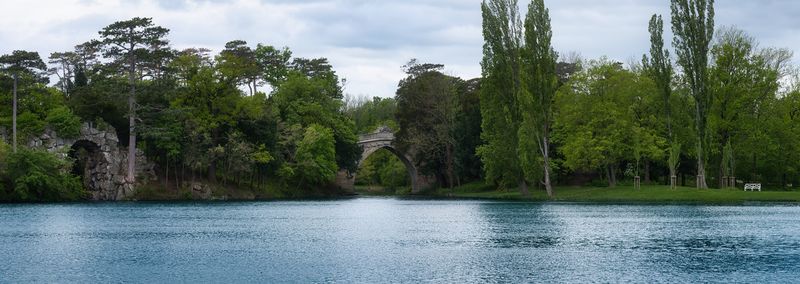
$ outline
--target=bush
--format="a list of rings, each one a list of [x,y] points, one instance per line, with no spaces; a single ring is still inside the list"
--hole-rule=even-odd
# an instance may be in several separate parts
[[[85,198],[85,193],[79,177],[74,176],[69,173],[72,163],[59,158],[54,154],[43,151],[38,151],[27,149],[21,149],[16,153],[11,153],[6,158],[7,172],[5,176],[10,183],[12,192],[11,196],[13,201],[34,202],[44,202],[73,201]]]
[[[79,117],[74,114],[67,106],[61,106],[52,109],[49,111],[45,120],[47,124],[60,136],[64,138],[74,138],[80,135],[81,122]]]
[[[20,114],[17,118],[18,135],[19,143],[23,145],[27,145],[27,140],[28,138],[40,135],[44,132],[45,126],[45,122],[40,119],[40,117],[33,113],[29,112],[25,112]]]
[[[331,129],[316,124],[312,124],[306,130],[302,140],[298,144],[296,151],[297,164],[294,173],[302,181],[308,182],[313,185],[321,185],[332,182],[335,178],[336,173],[338,168],[335,159],[335,149],[333,133]]]

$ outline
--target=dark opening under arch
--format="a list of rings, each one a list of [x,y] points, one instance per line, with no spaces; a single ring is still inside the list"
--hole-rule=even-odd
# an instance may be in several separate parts
[[[101,180],[99,176],[104,165],[108,163],[105,158],[101,150],[99,145],[91,141],[85,140],[77,140],[69,149],[68,156],[74,160],[72,171],[72,174],[79,176],[85,189],[90,190],[97,190],[100,186],[97,181]]]

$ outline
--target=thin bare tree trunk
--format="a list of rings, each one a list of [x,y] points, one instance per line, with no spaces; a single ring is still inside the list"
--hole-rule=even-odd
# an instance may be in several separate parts
[[[18,75],[15,73],[13,76],[13,103],[12,101],[13,107],[12,120],[13,152],[16,153],[17,151],[17,100],[17,93]]]
[[[544,174],[544,183],[545,187],[548,197],[553,198],[554,194],[550,177],[550,173],[551,169],[550,170],[549,149],[549,145],[548,132],[549,131],[545,130],[545,134],[543,138],[543,152]],[[544,126],[547,127],[549,126]]]
[[[128,98],[129,116],[129,134],[128,157],[127,182],[130,183],[135,183],[135,170],[136,148],[136,130],[135,126],[136,122],[135,97],[136,88],[135,83],[135,59],[131,58],[129,74],[130,93]]]

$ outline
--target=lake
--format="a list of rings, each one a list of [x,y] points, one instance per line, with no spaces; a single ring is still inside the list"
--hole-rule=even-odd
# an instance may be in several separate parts
[[[346,283],[411,282],[657,282],[789,282],[800,280],[800,207],[790,205],[742,206],[639,205],[611,205],[377,198],[356,198],[326,201],[198,203],[103,203],[36,205],[0,205],[0,283],[51,282],[263,282],[342,282]]]

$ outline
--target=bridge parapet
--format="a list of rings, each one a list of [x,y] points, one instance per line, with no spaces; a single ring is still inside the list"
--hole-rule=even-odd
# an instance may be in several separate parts
[[[381,126],[375,131],[371,133],[359,135],[359,143],[366,143],[371,141],[382,140],[386,140],[393,141],[395,137],[391,129],[385,126]]]

